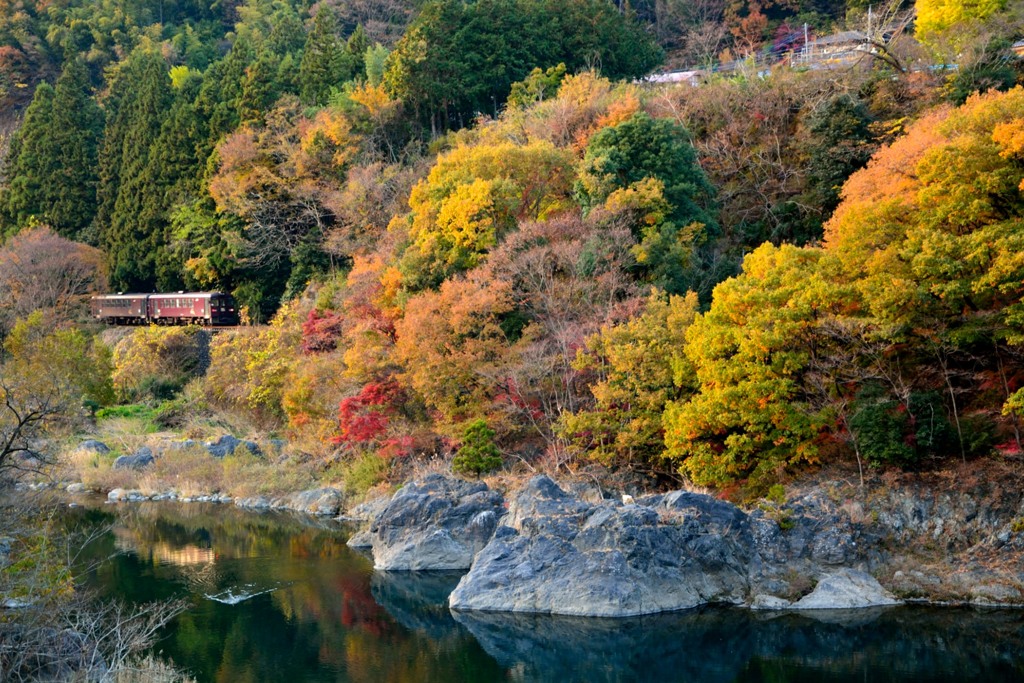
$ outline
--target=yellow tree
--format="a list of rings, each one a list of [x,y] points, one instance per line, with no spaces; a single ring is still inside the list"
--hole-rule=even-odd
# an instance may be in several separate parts
[[[691,292],[684,296],[668,295],[653,288],[639,315],[619,324],[607,326],[587,340],[586,348],[578,353],[574,366],[597,376],[590,387],[594,400],[594,407],[562,416],[559,428],[584,455],[604,463],[621,462],[637,465],[656,465],[664,452],[664,436],[662,414],[668,402],[684,398],[692,392],[693,367],[683,352],[686,331],[693,322],[698,310],[697,295]]]
[[[742,274],[717,286],[710,310],[696,319],[686,332],[685,354],[695,369],[697,390],[693,397],[668,404],[664,416],[666,455],[678,461],[681,472],[700,485],[724,485],[750,476],[756,486],[772,481],[786,465],[816,460],[816,440],[825,422],[807,403],[800,377],[812,358],[815,326],[822,317],[837,315],[850,308],[856,298],[851,288],[842,286],[835,260],[817,249],[764,245],[746,257]]]
[[[400,265],[405,286],[413,291],[436,286],[447,276],[476,267],[489,250],[520,221],[541,219],[567,206],[572,168],[572,155],[546,142],[532,142],[522,146],[507,142],[472,146],[461,145],[440,157],[428,176],[413,189],[409,202],[411,211],[405,220],[395,223],[407,230],[410,242]]]
[[[971,29],[981,22],[1005,8],[1007,0],[917,0],[915,4],[917,12],[915,30],[918,39],[927,44],[936,45],[941,41],[948,40],[955,46],[962,46],[972,37]]]

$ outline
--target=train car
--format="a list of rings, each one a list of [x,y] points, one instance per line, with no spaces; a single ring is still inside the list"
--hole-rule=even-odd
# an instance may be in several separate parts
[[[238,316],[233,299],[228,295],[218,292],[203,293],[199,292],[180,292],[171,294],[153,294],[148,297],[148,315],[151,323],[169,325],[189,324],[221,326],[238,324]]]
[[[240,319],[232,296],[219,292],[179,292],[168,294],[122,294],[97,296],[92,298],[93,318],[115,325],[128,325],[139,324],[229,326],[238,324]]]
[[[148,323],[147,294],[125,294],[119,293],[106,295],[92,296],[90,303],[91,313],[94,319],[114,325],[139,325]]]

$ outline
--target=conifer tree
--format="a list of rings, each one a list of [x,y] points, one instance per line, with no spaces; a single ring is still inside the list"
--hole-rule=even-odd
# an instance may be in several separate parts
[[[163,61],[158,54],[141,51],[133,55],[118,76],[112,89],[117,97],[116,111],[107,128],[102,161],[101,211],[98,217],[102,246],[107,250],[111,268],[111,285],[122,290],[150,290],[155,283],[156,265],[163,242],[166,219],[165,195],[168,182],[167,176],[149,171],[150,159],[171,102],[170,80]]]
[[[311,30],[307,38],[299,71],[300,96],[303,102],[310,105],[317,105],[325,103],[332,87],[339,86],[351,78],[351,68],[348,62],[346,53],[336,34],[336,21],[332,11],[324,4],[317,13]]]
[[[46,221],[60,234],[73,239],[80,237],[95,217],[97,202],[96,194],[98,181],[96,166],[103,125],[103,114],[91,96],[88,71],[80,60],[71,60],[56,83],[50,129],[50,138],[57,153],[56,175],[50,179],[52,196]]]
[[[21,129],[12,144],[7,174],[10,181],[2,200],[5,228],[16,230],[33,220],[49,224],[61,235],[72,238],[79,238],[92,221],[96,211],[96,168],[99,139],[102,131],[102,114],[89,93],[88,73],[80,61],[69,61],[54,88],[44,83],[38,87]]]
[[[364,78],[366,70],[365,63],[366,52],[371,47],[367,36],[363,27],[360,23],[347,40],[345,50],[348,69],[350,78]]]
[[[9,182],[3,197],[5,232],[14,232],[39,213],[44,199],[43,194],[46,190],[45,180],[54,173],[55,154],[48,136],[48,122],[52,117],[54,93],[53,87],[44,82],[37,86],[33,99],[26,111],[23,123],[11,143],[6,172]]]

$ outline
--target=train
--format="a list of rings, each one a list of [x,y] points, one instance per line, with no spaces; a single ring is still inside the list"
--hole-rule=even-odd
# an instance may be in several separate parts
[[[239,324],[238,309],[232,296],[221,292],[183,292],[160,294],[120,293],[91,296],[90,308],[93,319],[112,325],[145,325],[150,324],[167,325],[235,326]]]

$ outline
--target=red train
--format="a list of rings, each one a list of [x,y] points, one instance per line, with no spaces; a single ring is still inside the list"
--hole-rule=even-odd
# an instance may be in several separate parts
[[[113,325],[141,325],[146,324],[224,326],[238,325],[239,319],[236,304],[231,296],[220,292],[180,292],[167,294],[110,294],[91,297],[91,312],[94,319]]]

